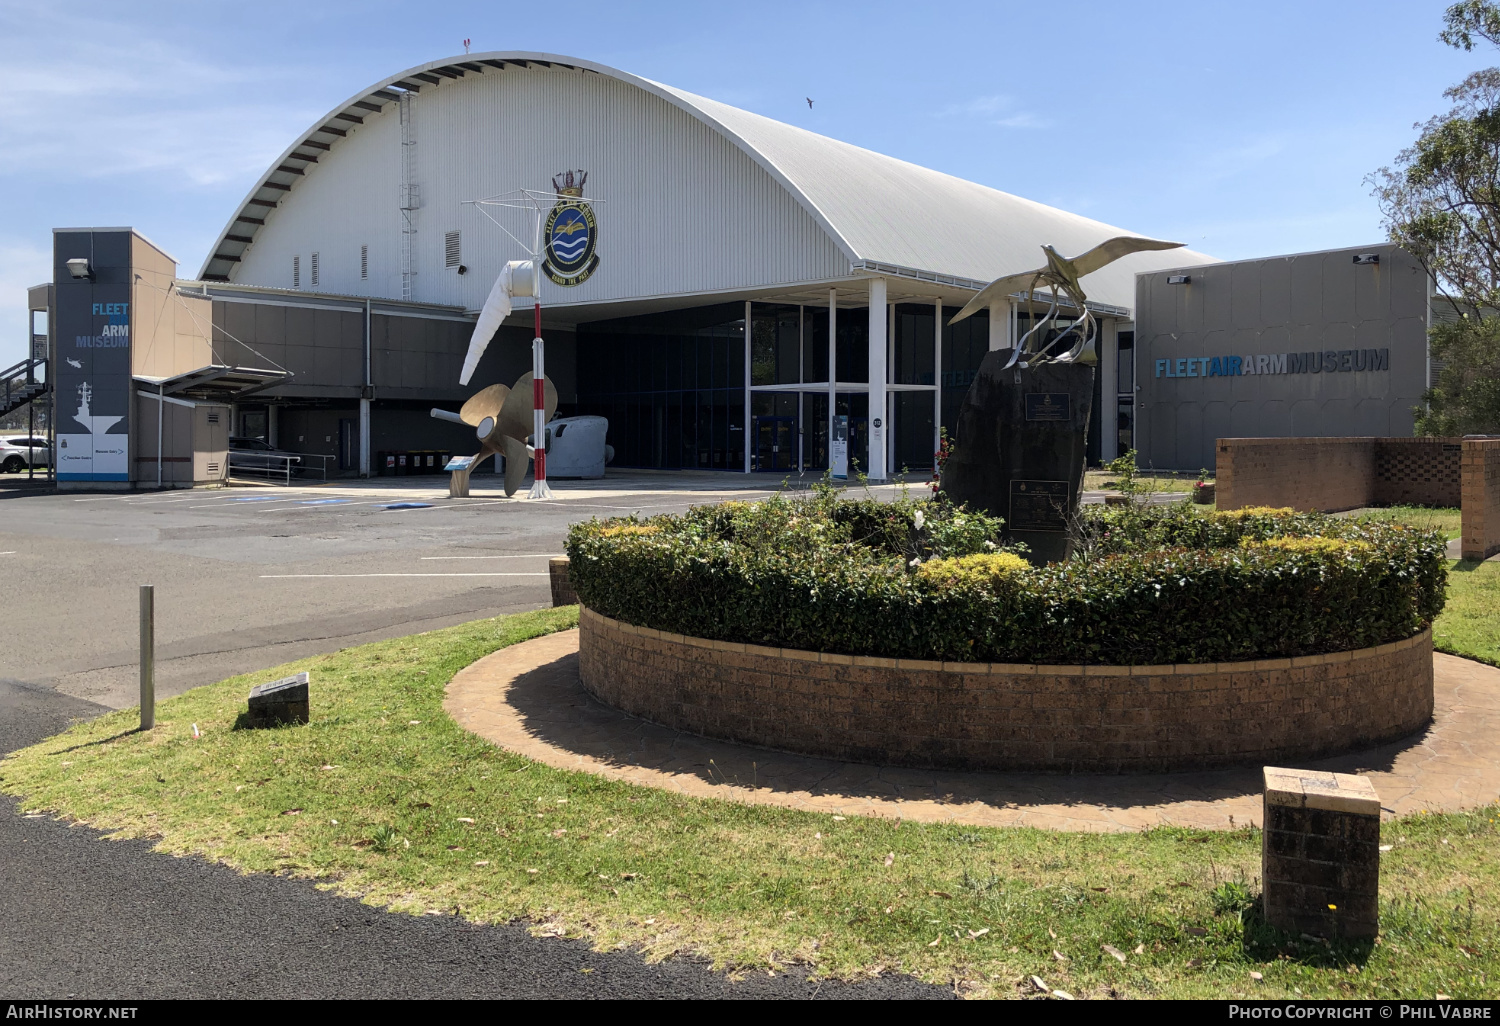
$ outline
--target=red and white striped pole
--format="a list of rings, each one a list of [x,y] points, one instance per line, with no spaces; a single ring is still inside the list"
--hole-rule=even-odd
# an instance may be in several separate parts
[[[545,375],[544,346],[541,328],[541,304],[538,296],[534,303],[533,376],[533,454],[534,482],[528,496],[532,499],[548,499],[553,497],[546,480]]]

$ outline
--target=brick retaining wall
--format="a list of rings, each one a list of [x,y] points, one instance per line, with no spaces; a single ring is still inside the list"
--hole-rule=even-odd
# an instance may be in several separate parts
[[[1462,556],[1466,559],[1485,559],[1500,552],[1500,439],[1470,439],[1463,443],[1463,483],[1461,544]]]
[[[1452,507],[1460,504],[1462,440],[1458,438],[1395,438],[1353,437],[1345,438],[1219,438],[1216,448],[1216,500],[1218,509],[1236,509],[1252,506],[1291,507],[1301,510],[1343,511],[1375,505],[1408,504]]]
[[[1129,667],[949,663],[850,656],[711,641],[640,628],[582,609],[580,614],[580,673],[583,684],[597,699],[631,714],[695,734],[843,760],[934,768],[1084,772],[1176,771],[1245,763],[1283,763],[1365,747],[1408,735],[1429,722],[1434,704],[1431,631],[1404,641],[1354,652],[1251,662]]]

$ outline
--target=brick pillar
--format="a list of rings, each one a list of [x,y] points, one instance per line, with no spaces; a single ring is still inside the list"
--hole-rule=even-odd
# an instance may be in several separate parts
[[[1464,439],[1463,444],[1461,479],[1461,556],[1467,560],[1484,560],[1500,551],[1500,439]]]
[[[550,558],[549,571],[552,597],[554,606],[577,604],[579,601],[569,578],[570,561],[567,556]]]
[[[1264,767],[1263,830],[1263,908],[1268,924],[1288,932],[1350,938],[1374,938],[1378,929],[1379,841],[1380,802],[1368,777],[1317,771]]]

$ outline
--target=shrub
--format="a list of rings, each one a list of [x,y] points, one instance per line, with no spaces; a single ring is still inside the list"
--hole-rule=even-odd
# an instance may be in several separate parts
[[[997,586],[1003,581],[1030,569],[1030,565],[1024,558],[1009,552],[997,552],[936,559],[920,564],[917,568],[917,576],[931,587]]]
[[[1368,550],[1371,546],[1366,541],[1326,537],[1291,537],[1280,536],[1262,540],[1243,538],[1240,544],[1242,548],[1258,548],[1300,553],[1334,554]]]
[[[699,507],[684,514],[577,524],[568,537],[572,579],[583,604],[605,616],[674,633],[727,641],[885,657],[1034,663],[1166,664],[1294,656],[1367,647],[1409,637],[1426,628],[1442,607],[1446,577],[1445,540],[1440,533],[1283,510],[1199,513],[1188,505],[1140,508],[1086,507],[1079,519],[1089,556],[1034,570],[1000,545],[1000,521],[953,506],[945,500],[851,501],[820,493],[811,498]]]

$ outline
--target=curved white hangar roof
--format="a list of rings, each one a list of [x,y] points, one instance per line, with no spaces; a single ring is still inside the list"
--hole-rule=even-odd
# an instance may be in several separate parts
[[[410,270],[411,300],[478,308],[504,261],[521,257],[520,247],[469,202],[522,188],[548,189],[553,175],[567,168],[588,170],[587,195],[598,200],[600,270],[578,287],[563,289],[544,282],[544,302],[551,308],[760,290],[789,292],[881,274],[923,283],[931,293],[975,289],[1001,275],[1037,265],[1043,242],[1073,256],[1125,230],[886,156],[592,62],[539,53],[494,52],[420,65],[362,91],[321,119],[288,148],[248,193],[199,273],[203,280],[403,299],[403,271]],[[1179,250],[1131,256],[1083,279],[1091,301],[1133,308],[1135,272],[1212,261],[1198,252]],[[524,236],[521,214],[500,214],[509,230]],[[411,123],[402,125],[403,96]]]

